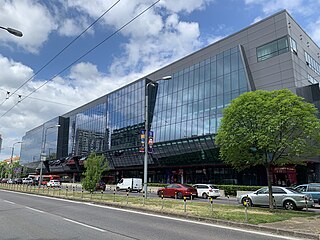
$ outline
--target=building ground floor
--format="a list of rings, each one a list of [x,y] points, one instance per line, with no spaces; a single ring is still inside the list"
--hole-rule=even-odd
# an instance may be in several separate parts
[[[210,183],[220,185],[228,185],[232,184],[239,185],[266,186],[267,182],[266,171],[264,167],[260,166],[253,167],[240,172],[238,172],[231,167],[224,164],[217,165],[200,165],[178,166],[159,167],[151,166],[148,167],[148,183],[172,183],[174,182],[190,184],[199,183]],[[272,184],[280,186],[291,186],[299,184],[314,182],[320,182],[319,176],[320,170],[320,163],[309,162],[306,165],[274,167],[272,170]],[[143,166],[139,166],[135,167],[112,169],[104,173],[102,178],[107,183],[114,184],[124,177],[138,177],[143,179]],[[48,169],[43,169],[43,173],[59,174],[63,182],[78,182],[82,180],[83,176],[83,168],[77,170],[76,168],[63,171],[52,171],[48,172]],[[40,168],[32,170],[37,173]]]

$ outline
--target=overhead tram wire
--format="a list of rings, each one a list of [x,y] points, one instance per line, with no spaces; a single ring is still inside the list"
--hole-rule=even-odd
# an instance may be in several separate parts
[[[119,0],[116,2],[110,7],[100,16],[93,22],[84,30],[75,38],[67,45],[61,50],[49,61],[45,64],[33,75],[28,79],[21,85],[12,93],[2,102],[0,103],[0,107],[14,94],[26,84],[30,81],[39,73],[46,67],[54,60],[60,55],[70,46],[86,32],[96,23],[107,13],[121,1]]]
[[[144,10],[138,14],[133,18],[126,23],[121,27],[115,31],[94,47],[82,55],[66,67],[64,68],[59,72],[53,76],[53,77],[46,81],[41,85],[23,98],[18,102],[15,104],[3,114],[0,117],[1,118],[7,114],[9,112],[17,105],[21,102],[23,101],[35,92],[51,81],[62,73],[66,70],[68,69],[84,57],[86,56],[101,45],[112,37],[119,32],[128,25],[139,17],[143,14],[150,9],[159,2],[161,1],[159,0],[156,1]]]
[[[49,100],[37,98],[31,97],[28,98],[32,99],[45,102],[56,104],[66,106],[72,107],[76,107],[76,106],[68,104],[57,102]],[[9,92],[5,90],[1,88],[0,88],[1,91],[7,92]],[[23,97],[21,96],[24,96],[16,93],[15,93],[15,95]]]

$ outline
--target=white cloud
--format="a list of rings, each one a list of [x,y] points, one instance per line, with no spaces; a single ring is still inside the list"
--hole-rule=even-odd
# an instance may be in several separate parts
[[[313,40],[318,43],[319,47],[320,45],[320,16],[316,22],[314,22],[310,23],[307,28],[310,35]]]
[[[101,73],[95,63],[83,62],[74,65],[67,76],[59,76],[36,92],[29,98],[20,103],[1,119],[0,132],[4,139],[4,146],[9,146],[19,139],[28,131],[53,118],[95,99],[143,76],[166,64],[184,56],[196,50],[207,43],[208,39],[201,39],[199,24],[195,22],[181,20],[180,14],[187,14],[193,11],[204,9],[213,0],[176,0],[174,4],[172,1],[162,0],[156,7],[151,9],[125,28],[121,33],[127,40],[121,43],[122,54],[115,56],[106,73]],[[13,42],[24,49],[37,54],[48,39],[48,35],[55,31],[62,36],[76,36],[90,23],[99,16],[116,1],[82,0],[51,2],[41,5],[39,1],[10,1],[6,1],[0,8],[0,19],[3,23],[21,30],[24,34],[23,38],[14,38],[8,34],[1,35],[0,42],[8,44]],[[128,0],[122,1],[108,13],[101,22],[90,31],[93,35],[98,28],[103,28],[107,31],[116,30],[151,4],[155,0],[140,0],[134,1]],[[32,75],[34,70],[22,63],[0,56],[0,82],[2,86],[12,91]],[[41,86],[46,79],[38,79],[27,84],[17,93],[24,96]],[[12,96],[0,109],[1,115],[17,102],[17,96]],[[57,104],[41,101],[36,99],[44,99],[65,104]],[[5,98],[6,91],[0,91],[1,100]],[[16,12],[15,16],[10,15],[10,11]],[[4,159],[5,153],[1,153],[0,158]],[[216,37],[211,37],[208,41],[213,41]]]
[[[1,25],[9,27],[15,28],[23,32],[23,38],[18,38],[10,34],[0,34],[0,44],[14,42],[17,46],[21,47],[27,51],[34,53],[38,52],[40,47],[46,42],[51,31],[55,30],[57,26],[54,21],[50,13],[45,6],[40,4],[39,1],[32,0],[25,0],[15,1],[3,0],[0,6],[0,15]]]
[[[250,5],[261,5],[262,9],[265,14],[269,15],[275,12],[283,9],[287,9],[290,12],[296,12],[305,15],[309,15],[315,11],[317,9],[313,9],[314,3],[317,1],[311,0],[292,0],[288,1],[278,0],[245,0],[245,4]]]
[[[198,1],[190,0],[174,0],[176,1],[168,0],[162,0],[160,3],[163,7],[172,12],[177,13],[184,11],[188,13],[190,13],[196,9],[199,10],[203,10],[205,7],[207,5],[215,1],[213,0],[196,0]]]

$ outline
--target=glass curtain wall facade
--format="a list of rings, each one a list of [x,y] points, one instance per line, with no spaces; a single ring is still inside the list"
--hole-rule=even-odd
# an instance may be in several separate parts
[[[244,64],[241,59],[240,51],[239,47],[235,47],[182,70],[181,72],[174,73],[172,81],[160,81],[159,86],[152,125],[155,137],[155,142],[162,142],[216,133],[222,117],[222,111],[231,101],[242,93],[248,91],[248,80],[244,70]]]
[[[53,126],[59,124],[59,116],[46,123],[28,132],[22,139],[21,150],[20,163],[25,164],[33,162],[40,161],[40,155],[42,147],[44,143],[44,138],[46,138],[45,151],[46,155],[48,159],[55,159],[57,156],[57,148],[58,132],[58,128],[51,128],[47,129],[48,127]],[[45,135],[46,132],[46,137]]]
[[[70,156],[85,156],[90,154],[91,152],[102,153],[107,150],[108,142],[108,131],[106,123],[107,116],[106,111],[106,103],[102,103],[92,107],[90,107],[70,117],[69,137],[69,141],[68,152]]]

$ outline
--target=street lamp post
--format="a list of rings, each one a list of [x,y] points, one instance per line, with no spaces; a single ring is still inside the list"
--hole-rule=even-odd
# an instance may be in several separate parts
[[[16,144],[22,143],[22,141],[17,141],[19,142],[15,142],[12,146],[12,150],[10,160],[10,165],[12,170],[11,174],[11,178],[13,178],[13,167],[12,169],[13,166],[12,165],[13,161],[14,147]]]
[[[149,85],[155,86],[156,81],[151,81],[149,78],[150,82],[146,84],[145,89],[145,133],[144,152],[144,184],[143,189],[144,193],[144,197],[147,198],[147,191],[148,173],[148,145],[149,131],[148,127],[149,123],[149,97],[148,95]],[[171,76],[167,76],[160,79],[158,80],[169,80],[173,78]]]
[[[3,29],[14,35],[18,37],[22,37],[23,35],[21,31],[11,28],[7,27],[0,26],[0,29]]]
[[[51,128],[60,127],[60,125],[58,124],[56,125],[50,126],[44,129],[42,137],[42,147],[40,157],[40,175],[38,185],[40,187],[42,182],[43,164],[43,163],[46,159],[45,147],[46,145],[47,130]]]

